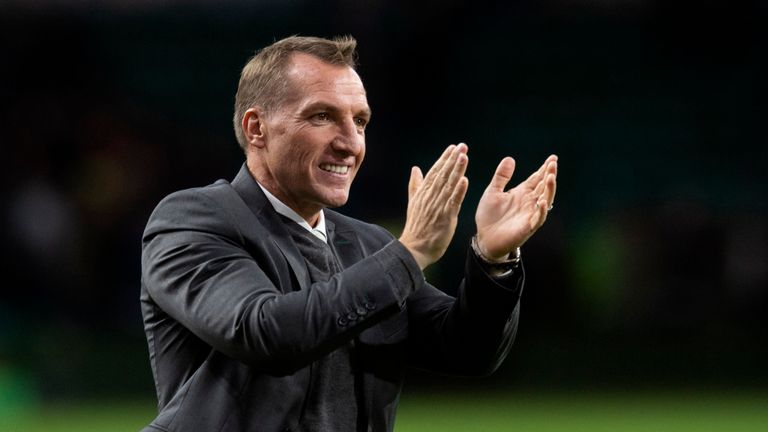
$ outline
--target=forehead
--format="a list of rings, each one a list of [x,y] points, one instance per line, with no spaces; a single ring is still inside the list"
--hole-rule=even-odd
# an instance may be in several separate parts
[[[367,109],[367,102],[365,89],[359,76],[351,67],[344,65],[332,65],[308,54],[296,53],[291,56],[290,62],[286,70],[286,75],[290,84],[289,97],[293,102],[312,102],[308,99],[324,99],[357,105],[363,104]]]

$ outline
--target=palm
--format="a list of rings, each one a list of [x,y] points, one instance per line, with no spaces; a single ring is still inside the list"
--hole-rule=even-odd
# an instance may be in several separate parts
[[[504,257],[516,248],[522,246],[546,219],[547,209],[553,201],[556,187],[557,158],[551,155],[541,167],[526,180],[508,191],[503,191],[514,171],[514,161],[510,158],[506,158],[500,163],[492,180],[480,200],[475,217],[479,244],[484,254],[495,259]]]

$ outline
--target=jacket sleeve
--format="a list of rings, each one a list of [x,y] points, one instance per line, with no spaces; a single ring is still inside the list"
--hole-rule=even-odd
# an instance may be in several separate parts
[[[269,370],[288,371],[302,367],[353,338],[356,334],[401,310],[410,294],[425,285],[420,269],[406,249],[396,240],[334,276],[328,282],[312,284],[311,289],[291,291],[292,287],[278,287],[265,271],[272,264],[258,261],[245,249],[241,235],[227,213],[203,192],[194,189],[173,194],[161,202],[151,216],[144,234],[142,248],[142,278],[151,299],[168,315],[215,349],[243,362]],[[386,275],[371,279],[371,274]],[[270,238],[264,238],[264,244],[269,244]]]
[[[487,375],[496,370],[509,352],[516,334],[519,316],[520,301],[524,280],[524,270],[521,262],[514,268],[511,274],[498,278],[493,278],[488,275],[470,248],[467,255],[464,278],[460,284],[456,298],[446,295],[429,284],[412,295],[407,304],[409,327],[409,363],[415,367],[436,372],[464,375]]]

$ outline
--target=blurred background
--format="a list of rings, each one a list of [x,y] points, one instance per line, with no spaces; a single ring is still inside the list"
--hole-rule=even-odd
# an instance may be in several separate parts
[[[402,400],[397,430],[768,430],[768,173],[768,141],[765,137],[768,1],[545,0],[536,2],[333,0],[326,1],[100,0],[5,0],[0,3],[0,115],[3,166],[0,207],[3,287],[0,296],[0,430],[138,430],[153,418],[156,401],[139,309],[140,239],[147,218],[158,201],[171,191],[233,178],[244,159],[232,133],[231,115],[240,69],[256,49],[291,34],[330,36],[349,33],[359,40],[360,69],[374,114],[368,133],[367,158],[343,213],[383,225],[397,235],[404,220],[409,166],[428,167],[448,143],[467,142],[470,148],[470,187],[454,242],[442,261],[429,269],[428,280],[452,294],[473,228],[474,208],[499,159],[509,154],[519,162],[515,181],[521,181],[552,152],[561,156],[557,200],[546,226],[523,248],[527,279],[516,346],[498,373],[487,379],[440,377],[413,371]]]

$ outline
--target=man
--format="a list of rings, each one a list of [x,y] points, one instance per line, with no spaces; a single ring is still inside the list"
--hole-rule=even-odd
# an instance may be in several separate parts
[[[162,201],[150,217],[143,239],[142,270],[142,310],[158,397],[159,414],[145,431],[392,431],[404,366],[461,374],[488,374],[499,365],[513,342],[524,275],[518,249],[542,225],[555,197],[556,156],[514,189],[503,191],[515,168],[512,158],[503,158],[477,207],[476,229],[457,299],[446,295],[424,281],[422,270],[442,257],[455,231],[458,212],[467,190],[467,145],[450,145],[425,176],[416,166],[411,170],[406,224],[398,241],[383,229],[326,209],[343,205],[365,154],[365,129],[371,117],[363,85],[354,68],[355,41],[350,38],[326,39],[290,37],[263,49],[244,67],[238,87],[234,120],[237,137],[247,161],[232,183],[222,180],[210,186],[174,193]]]

